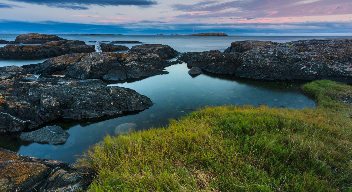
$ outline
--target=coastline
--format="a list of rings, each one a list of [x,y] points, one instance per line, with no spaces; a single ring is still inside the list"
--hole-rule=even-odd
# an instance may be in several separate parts
[[[307,42],[314,42],[312,43],[321,42],[327,42],[325,41],[299,41],[300,45],[296,47],[294,43],[291,42],[283,45],[279,44],[271,43],[266,43],[258,45],[257,42],[250,42],[248,47],[246,44],[248,42],[244,42],[239,46],[235,43],[225,52],[223,53],[219,51],[210,51],[203,53],[190,53],[191,57],[186,62],[189,64],[195,64],[200,67],[204,70],[214,70],[214,68],[210,68],[207,62],[211,62],[212,66],[216,66],[214,67],[221,72],[219,73],[212,71],[213,74],[221,74],[231,72],[231,70],[235,71],[239,68],[237,65],[244,61],[253,60],[253,58],[261,58],[261,53],[265,56],[264,61],[268,63],[264,63],[266,64],[271,63],[275,60],[269,57],[277,57],[274,52],[268,53],[276,49],[277,53],[284,52],[281,50],[288,51],[288,54],[279,57],[282,58],[290,58],[291,50],[299,50],[302,48],[301,44]],[[134,67],[136,63],[134,62],[141,60],[142,62],[138,64],[155,62],[156,61],[163,57],[169,59],[166,53],[165,57],[165,52],[158,47],[161,45],[156,45],[156,47],[145,44],[141,45],[139,49],[131,49],[134,50],[120,55],[118,54],[113,54],[114,58],[113,56],[108,54],[98,53],[90,54],[90,56],[97,55],[104,57],[103,61],[100,58],[93,62],[95,66],[97,62],[103,62],[106,58],[105,57],[114,59],[115,56],[126,61],[128,65]],[[22,84],[25,83],[31,82],[34,84],[38,83],[33,76],[30,75],[20,67],[18,68],[12,68],[6,67],[7,71],[1,71],[7,74],[2,73],[2,84],[5,85],[3,90],[8,91],[0,96],[5,95],[7,97],[1,97],[1,104],[3,108],[8,108],[5,106],[10,106],[14,109],[11,110],[18,110],[14,108],[18,108],[21,110],[28,106],[23,106],[23,104],[28,105],[28,101],[24,102],[20,102],[14,103],[13,100],[7,100],[15,97],[12,96],[17,94],[9,95],[12,97],[8,97],[9,93],[14,93],[13,86],[8,87],[8,83],[17,83],[16,81],[20,82],[23,88]],[[63,84],[67,83],[71,85],[72,84],[80,84],[85,82],[89,84],[96,80],[88,81],[81,81],[70,79],[59,79],[66,76],[71,75],[72,70],[68,70],[65,75],[55,72],[52,74],[48,73],[54,70],[51,68],[45,69],[45,67],[38,67],[42,70],[47,70],[48,76],[42,76],[45,78],[58,78],[53,81],[53,85],[44,85],[38,84],[39,86],[48,87],[52,87],[52,91],[51,89],[50,92],[57,92],[56,87],[55,89],[56,84]],[[59,59],[63,57],[57,57],[53,59],[54,62],[49,64],[49,66],[54,66],[56,71],[58,69],[60,69],[60,65],[64,63],[75,67],[77,67],[73,65],[79,60],[73,59],[76,57],[70,57],[75,54],[71,54],[71,56],[64,55],[63,60]],[[51,106],[56,107],[60,101],[55,95],[45,94],[45,96],[38,93],[37,99],[40,94],[40,102],[42,102],[45,107]],[[350,65],[340,65],[345,67],[339,68],[339,72],[341,72],[341,68],[346,71],[343,73],[336,73],[334,74],[341,75],[348,75],[346,76],[340,76],[343,78],[350,78],[349,73]],[[4,112],[2,110],[1,114],[6,120],[11,117],[12,120],[18,120],[19,119],[13,118],[16,113],[12,113],[12,111],[8,111]],[[312,72],[303,70],[309,67],[300,65],[299,68],[302,72],[307,73],[311,73]],[[86,76],[80,74],[78,75],[75,74],[70,77],[75,79],[84,77]],[[338,49],[350,51],[348,47],[339,47],[340,44],[337,43],[336,46]],[[229,64],[226,64],[226,68],[220,69],[222,68],[215,67],[220,64],[224,64],[224,62]],[[308,58],[309,54],[307,53],[303,53],[308,57],[304,57],[307,63],[312,62]],[[349,54],[345,54],[340,57],[335,57],[338,59],[344,59]],[[316,54],[312,57],[316,61],[320,61]],[[341,60],[334,60],[334,55],[331,56],[331,61],[335,62]],[[111,74],[121,75],[119,72],[113,71],[115,73],[109,73]],[[170,57],[171,58],[175,57],[177,54],[172,53]],[[206,59],[202,61],[198,59],[200,56]],[[95,70],[90,70],[92,68],[89,68],[89,72],[98,72]],[[179,63],[177,62],[173,62],[169,65]],[[82,64],[78,62],[77,66],[81,66]],[[203,63],[206,65],[202,66],[198,63]],[[309,80],[314,80],[310,78],[313,76],[308,76]],[[342,41],[343,39],[334,41],[335,42]],[[39,69],[33,69],[33,73]],[[149,65],[154,66],[157,64],[155,63]],[[269,80],[275,81],[278,79],[270,79]],[[88,61],[90,59],[83,59],[84,61]],[[192,59],[192,55],[197,55]],[[335,51],[334,53],[338,54],[339,52]],[[270,62],[269,62],[265,59],[270,59]],[[93,79],[98,77],[92,76]],[[230,66],[231,62],[234,66]],[[22,123],[26,121],[18,121]],[[153,57],[149,56],[155,54]],[[157,49],[160,52],[156,52]],[[226,60],[221,60],[220,58],[224,59]],[[163,64],[162,67],[166,67]],[[82,97],[85,97],[82,93]],[[198,62],[194,62],[195,57],[195,60]],[[267,73],[261,73],[264,74],[269,74]],[[38,114],[36,113],[30,113],[33,114]],[[323,55],[325,59],[326,56]],[[123,60],[115,59],[121,61]],[[39,82],[43,83],[44,81]],[[40,72],[41,74],[44,72]],[[320,44],[317,45],[321,46]],[[302,53],[303,51],[299,52]]]

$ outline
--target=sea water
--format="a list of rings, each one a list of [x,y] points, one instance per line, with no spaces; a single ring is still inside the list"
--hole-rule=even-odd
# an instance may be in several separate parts
[[[25,155],[42,158],[47,158],[69,162],[73,162],[91,146],[101,141],[107,134],[114,135],[114,128],[124,123],[133,123],[137,125],[136,130],[147,130],[151,128],[165,127],[170,119],[177,119],[197,109],[207,106],[234,105],[252,105],[256,106],[265,105],[272,107],[282,107],[299,109],[306,108],[315,108],[315,102],[301,93],[300,86],[305,82],[279,82],[259,81],[239,79],[232,76],[222,75],[203,74],[196,77],[188,76],[188,66],[184,63],[171,66],[166,68],[169,74],[159,75],[142,79],[125,81],[112,84],[108,86],[119,86],[129,88],[149,97],[155,105],[143,111],[125,114],[124,115],[83,121],[66,121],[62,120],[51,122],[47,125],[58,125],[65,129],[70,135],[67,142],[62,145],[55,145],[24,142],[19,139],[19,134],[12,134],[0,136],[0,147]],[[325,39],[334,37],[235,37],[231,36],[225,37],[179,36],[154,36],[98,35],[91,36],[83,35],[57,35],[63,38],[73,40],[81,40],[89,44],[96,44],[88,41],[139,41],[146,44],[162,44],[169,45],[180,52],[196,52],[212,50],[225,50],[233,41],[248,40],[268,40],[278,42],[285,42],[303,39]],[[33,64],[45,61],[43,60],[32,60],[28,61],[0,61],[0,66]],[[0,35],[0,39],[14,40],[17,35]],[[126,44],[130,48],[136,44]]]

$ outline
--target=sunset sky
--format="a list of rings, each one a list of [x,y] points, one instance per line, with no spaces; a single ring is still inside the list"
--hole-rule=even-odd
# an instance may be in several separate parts
[[[224,32],[231,35],[302,35],[308,34],[323,35],[332,33],[336,35],[352,35],[352,0],[346,0],[231,0],[162,0],[43,0],[0,0],[0,33],[19,33],[34,32],[57,33],[110,33],[133,34],[156,34],[160,33],[167,34],[188,34],[193,33],[193,27],[196,33],[205,32]]]

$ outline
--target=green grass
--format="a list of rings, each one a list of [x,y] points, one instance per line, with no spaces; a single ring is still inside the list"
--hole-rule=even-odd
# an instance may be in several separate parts
[[[330,81],[316,81],[303,86],[303,90],[317,100],[319,106],[315,109],[305,109],[301,110],[246,106],[240,107],[233,106],[209,107],[194,112],[177,121],[173,119],[167,127],[136,132],[116,137],[107,136],[100,144],[93,147],[81,162],[97,171],[97,176],[88,191],[352,191],[352,122],[350,117],[351,105],[340,102],[341,98],[351,93],[352,87]]]

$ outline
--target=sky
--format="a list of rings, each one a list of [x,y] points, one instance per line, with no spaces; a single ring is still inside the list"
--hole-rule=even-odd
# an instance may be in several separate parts
[[[32,0],[0,0],[0,34],[13,33],[19,34],[33,32],[56,34],[70,33],[77,34],[83,33],[94,34],[108,33],[132,35],[145,34],[188,34],[208,32],[222,32],[233,35],[339,35],[352,36],[352,0],[161,0]]]

